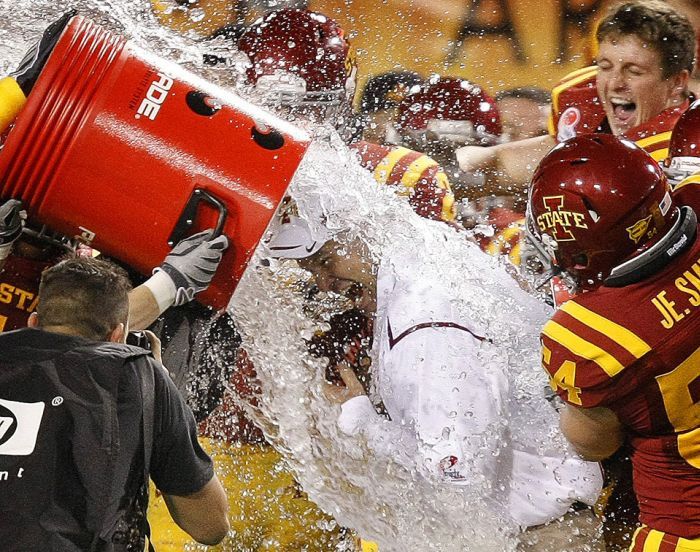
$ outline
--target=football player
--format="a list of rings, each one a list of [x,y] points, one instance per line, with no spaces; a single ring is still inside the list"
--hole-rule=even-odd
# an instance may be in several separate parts
[[[670,132],[678,118],[689,104],[688,80],[694,68],[695,33],[688,19],[664,3],[656,0],[634,0],[615,5],[600,23],[597,31],[598,51],[595,66],[579,70],[569,75],[553,90],[550,135],[486,148],[464,147],[456,153],[460,166],[467,171],[481,170],[489,172],[496,186],[523,186],[528,182],[536,165],[555,143],[583,133],[600,132],[626,136],[648,151],[659,162],[666,157]]]
[[[37,229],[25,225],[21,202],[12,199],[0,204],[0,332],[26,327],[29,315],[37,309],[39,281],[43,270],[55,264],[63,257],[74,254],[89,256],[100,254],[90,248],[52,233],[42,226]],[[186,238],[176,245],[153,275],[129,293],[130,311],[130,327],[134,330],[143,330],[172,305],[182,305],[191,301],[195,294],[207,288],[217,268],[228,242],[225,236],[212,239],[209,231]]]
[[[700,326],[700,243],[697,238],[697,218],[691,206],[679,205],[663,172],[651,156],[631,141],[604,134],[579,136],[557,146],[543,159],[535,173],[529,197],[527,228],[546,259],[575,287],[576,295],[561,306],[542,330],[542,359],[553,388],[567,405],[561,411],[561,430],[581,455],[591,461],[609,458],[627,441],[632,451],[634,490],[639,501],[641,528],[635,532],[631,552],[691,551],[700,547],[700,498],[700,464],[696,461],[698,422],[695,386],[699,359],[697,333]]]
[[[695,101],[680,118],[673,130],[669,147],[669,155],[664,164],[665,171],[674,189],[674,195],[681,204],[689,205],[700,211],[700,101]]]
[[[520,264],[522,229],[524,225],[524,207],[517,205],[512,195],[505,195],[502,191],[496,195],[486,187],[483,177],[461,171],[455,162],[454,150],[467,144],[489,145],[501,141],[501,126],[500,117],[495,100],[477,85],[466,80],[434,75],[419,87],[415,87],[400,103],[396,129],[403,143],[431,155],[444,167],[452,184],[457,201],[460,223],[469,228],[476,226],[475,235],[482,249],[493,255],[505,255],[515,265]]]
[[[454,198],[448,179],[436,161],[425,155],[402,147],[380,145],[357,140],[357,120],[352,111],[352,103],[355,90],[357,69],[344,31],[334,20],[323,15],[305,10],[285,9],[272,12],[250,26],[238,41],[238,49],[246,55],[249,62],[246,79],[253,100],[282,113],[299,124],[311,123],[318,132],[325,125],[337,129],[358,155],[362,165],[373,173],[379,183],[396,186],[397,192],[408,197],[410,203],[419,214],[428,218],[451,221],[455,218]]]
[[[495,94],[496,103],[500,113],[503,126],[503,134],[506,141],[515,141],[547,134],[547,123],[550,114],[551,94],[546,90],[534,87],[518,87],[516,88],[502,90]]]
[[[362,134],[363,139],[369,142],[381,144],[389,144],[398,143],[394,126],[398,113],[398,105],[405,96],[412,88],[421,84],[422,80],[418,74],[411,71],[391,71],[371,76],[367,81],[361,95],[359,105],[360,112],[364,120]]]

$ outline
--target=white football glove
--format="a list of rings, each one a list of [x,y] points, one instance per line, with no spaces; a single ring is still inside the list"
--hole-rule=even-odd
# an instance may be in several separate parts
[[[222,235],[210,240],[213,230],[206,230],[182,240],[173,248],[160,267],[154,271],[166,273],[172,281],[176,289],[174,304],[178,306],[193,300],[194,296],[208,287],[212,280],[218,267],[228,243],[226,236]]]
[[[22,208],[22,203],[17,200],[11,199],[0,205],[0,260],[7,258],[12,248],[13,243],[20,237],[24,224],[26,213]]]

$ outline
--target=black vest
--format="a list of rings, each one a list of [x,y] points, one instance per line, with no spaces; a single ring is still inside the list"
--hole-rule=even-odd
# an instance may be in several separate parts
[[[146,532],[147,485],[153,429],[153,362],[142,349],[125,345],[94,341],[31,329],[0,334],[0,549],[23,551],[120,551],[143,550]]]

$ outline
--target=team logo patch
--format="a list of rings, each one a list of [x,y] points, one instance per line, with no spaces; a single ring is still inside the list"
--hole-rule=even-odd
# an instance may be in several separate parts
[[[0,399],[0,455],[25,456],[30,455],[34,451],[45,406],[44,402],[26,403]]]
[[[628,233],[631,240],[637,244],[640,240],[647,232],[652,219],[652,215],[645,218],[638,221],[631,226],[626,229]]]
[[[562,114],[559,119],[557,131],[557,139],[560,143],[576,136],[577,134],[577,127],[581,119],[581,114],[578,108],[574,107],[568,107]]]
[[[541,233],[549,233],[557,242],[574,241],[575,237],[571,231],[573,228],[588,229],[584,214],[566,209],[564,203],[564,196],[547,196],[543,197],[543,201],[546,211],[537,216],[536,222]]]
[[[457,481],[465,480],[466,478],[458,469],[456,466],[459,461],[458,457],[451,455],[440,460],[438,464],[438,470],[443,476],[452,480]]]

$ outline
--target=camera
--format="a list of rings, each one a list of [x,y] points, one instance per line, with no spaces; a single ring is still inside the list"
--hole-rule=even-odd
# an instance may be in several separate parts
[[[128,333],[126,343],[129,345],[137,346],[150,351],[151,347],[150,341],[147,336],[145,332],[141,331],[132,331]]]

